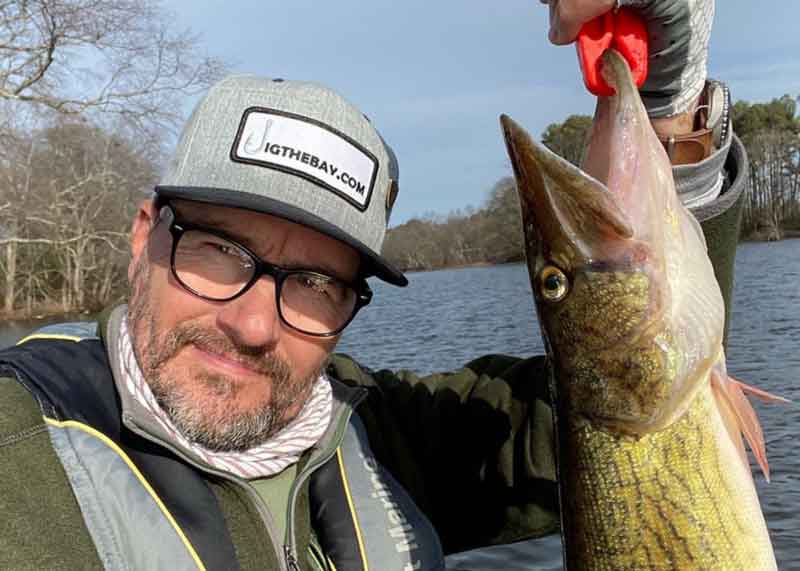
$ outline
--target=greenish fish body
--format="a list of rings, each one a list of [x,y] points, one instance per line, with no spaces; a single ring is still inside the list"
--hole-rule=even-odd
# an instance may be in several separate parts
[[[744,448],[743,433],[767,472],[762,438],[756,417],[743,392],[756,391],[727,377],[723,349],[724,305],[699,224],[678,200],[668,159],[651,127],[625,61],[611,49],[604,56],[604,73],[617,94],[599,100],[584,162],[580,170],[533,141],[524,130],[505,115],[501,120],[520,195],[529,271],[542,332],[552,365],[565,563],[568,570],[680,570],[749,571],[777,569]]]

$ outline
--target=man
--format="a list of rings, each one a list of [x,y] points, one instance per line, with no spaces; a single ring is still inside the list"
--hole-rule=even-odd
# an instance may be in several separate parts
[[[558,530],[550,407],[546,395],[544,359],[487,356],[451,374],[419,378],[410,373],[370,372],[343,356],[331,356],[339,334],[372,296],[364,278],[373,276],[402,287],[407,280],[378,253],[399,185],[394,154],[363,115],[334,92],[314,84],[235,76],[216,84],[193,112],[155,197],[142,203],[133,224],[130,304],[108,310],[97,324],[48,327],[0,356],[0,499],[4,516],[0,538],[0,568],[215,569],[442,569],[443,553],[539,536]],[[708,235],[719,276],[728,296],[745,167],[743,151],[728,130],[709,139],[704,124],[702,150],[690,159],[715,162],[714,186],[724,162],[731,181],[696,211]],[[669,139],[683,127],[665,126],[673,153],[689,152],[698,138],[691,120],[688,134]],[[693,117],[695,111],[672,110]]]

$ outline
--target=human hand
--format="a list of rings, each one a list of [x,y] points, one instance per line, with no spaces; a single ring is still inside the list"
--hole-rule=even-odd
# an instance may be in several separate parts
[[[714,11],[714,0],[540,0],[549,5],[550,15],[549,39],[553,44],[561,45],[573,42],[584,23],[616,7],[629,7],[637,11],[642,17],[648,30],[649,40],[649,65],[648,77],[640,91],[645,105],[651,118],[664,118],[686,114],[693,116],[695,105],[704,87],[707,71],[706,66],[709,40]]]
[[[615,8],[616,0],[540,0],[545,4],[549,4],[550,18],[549,40],[554,44],[559,45],[569,44],[576,40],[578,34],[583,24]]]

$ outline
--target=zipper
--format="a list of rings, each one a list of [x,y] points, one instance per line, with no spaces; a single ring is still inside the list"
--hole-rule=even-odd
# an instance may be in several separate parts
[[[357,406],[367,395],[367,391],[359,388],[358,392],[349,399],[344,404],[348,405],[340,418],[333,440],[337,444],[310,463],[300,475],[295,480],[290,488],[287,512],[286,539],[284,547],[287,563],[293,571],[299,567],[291,567],[292,564],[297,565],[296,540],[294,526],[294,514],[297,495],[300,489],[307,479],[320,467],[333,457],[340,444],[349,421]]]
[[[326,558],[316,540],[312,537],[309,547],[311,554],[313,558],[316,562],[318,567],[318,571],[330,571],[330,568],[326,561]]]
[[[291,549],[288,545],[284,545],[284,553],[286,560],[287,566],[290,571],[299,571],[300,568],[296,558]]]

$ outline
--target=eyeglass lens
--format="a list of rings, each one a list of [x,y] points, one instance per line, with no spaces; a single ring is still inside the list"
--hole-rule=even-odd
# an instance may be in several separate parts
[[[183,285],[201,296],[219,301],[231,299],[241,293],[252,281],[257,265],[251,254],[237,244],[219,236],[199,230],[187,229],[181,234],[175,249],[173,264],[176,276]],[[280,291],[278,309],[283,320],[291,326],[303,332],[322,335],[337,331],[350,320],[356,308],[358,295],[351,286],[332,277],[305,271],[284,273],[283,283],[275,285]]]

